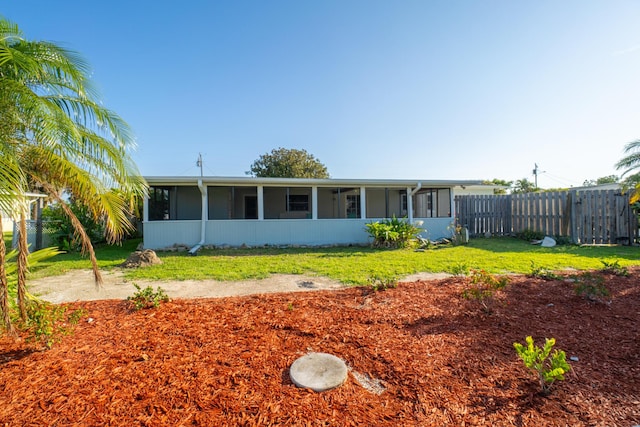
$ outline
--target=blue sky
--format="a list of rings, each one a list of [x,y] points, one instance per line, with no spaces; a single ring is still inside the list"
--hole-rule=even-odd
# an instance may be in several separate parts
[[[539,185],[544,188],[582,185],[582,181],[616,173],[614,166],[627,142],[640,138],[640,1],[470,1],[448,0],[198,1],[169,2],[112,0],[108,2],[5,0],[0,7],[0,14],[18,24],[29,39],[51,40],[81,53],[90,62],[105,105],[119,113],[133,127],[139,147],[133,156],[143,175],[198,175],[197,156],[203,154],[205,175],[244,176],[254,159],[276,147],[305,149],[317,157],[335,178],[467,179],[533,179],[534,162],[540,166]]]

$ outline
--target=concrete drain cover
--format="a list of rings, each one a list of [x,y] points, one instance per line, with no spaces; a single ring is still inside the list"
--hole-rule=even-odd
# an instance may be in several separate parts
[[[295,360],[291,366],[290,371],[290,377],[292,381],[297,387],[308,388],[317,392],[325,391],[339,386],[343,384],[347,377],[347,367],[344,361],[337,357],[326,353],[310,353]]]

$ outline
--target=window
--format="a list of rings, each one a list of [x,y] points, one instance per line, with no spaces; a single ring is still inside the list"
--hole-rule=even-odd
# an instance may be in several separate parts
[[[450,216],[451,212],[450,189],[447,188],[443,189],[425,189],[418,192],[414,197],[414,216],[417,217],[427,218],[434,217],[446,217]]]
[[[346,214],[347,218],[360,218],[360,197],[359,193],[354,195],[346,195]]]
[[[170,219],[170,188],[166,187],[151,187],[149,191],[149,201],[148,205],[149,211],[148,219],[151,221],[160,220],[166,220]]]
[[[202,200],[200,191],[197,186],[156,186],[150,188],[149,192],[148,211],[149,209],[148,218],[151,221],[164,220],[197,220],[201,219],[201,212]]]
[[[307,194],[299,195],[293,195],[289,194],[287,204],[287,211],[309,211],[309,198]]]

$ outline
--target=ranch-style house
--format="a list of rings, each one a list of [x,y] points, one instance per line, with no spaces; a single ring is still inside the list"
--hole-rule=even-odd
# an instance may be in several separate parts
[[[149,198],[144,201],[143,220],[144,248],[161,249],[177,244],[188,245],[194,253],[202,246],[232,246],[293,245],[308,246],[365,244],[370,241],[364,225],[370,222],[394,216],[407,219],[423,228],[423,237],[435,239],[451,236],[451,225],[454,220],[454,194],[492,194],[494,186],[484,185],[478,180],[447,181],[443,180],[321,179],[260,178],[252,177],[154,177],[145,177],[150,187]]]

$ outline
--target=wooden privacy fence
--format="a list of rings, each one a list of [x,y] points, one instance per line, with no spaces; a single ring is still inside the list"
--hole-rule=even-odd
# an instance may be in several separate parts
[[[629,203],[629,194],[624,194],[617,190],[569,190],[571,191],[482,196],[455,196],[455,208],[457,224],[467,227],[471,236],[490,234],[503,236],[516,234],[525,230],[532,230],[552,236],[567,236],[576,244],[633,244],[638,234],[638,218]]]

